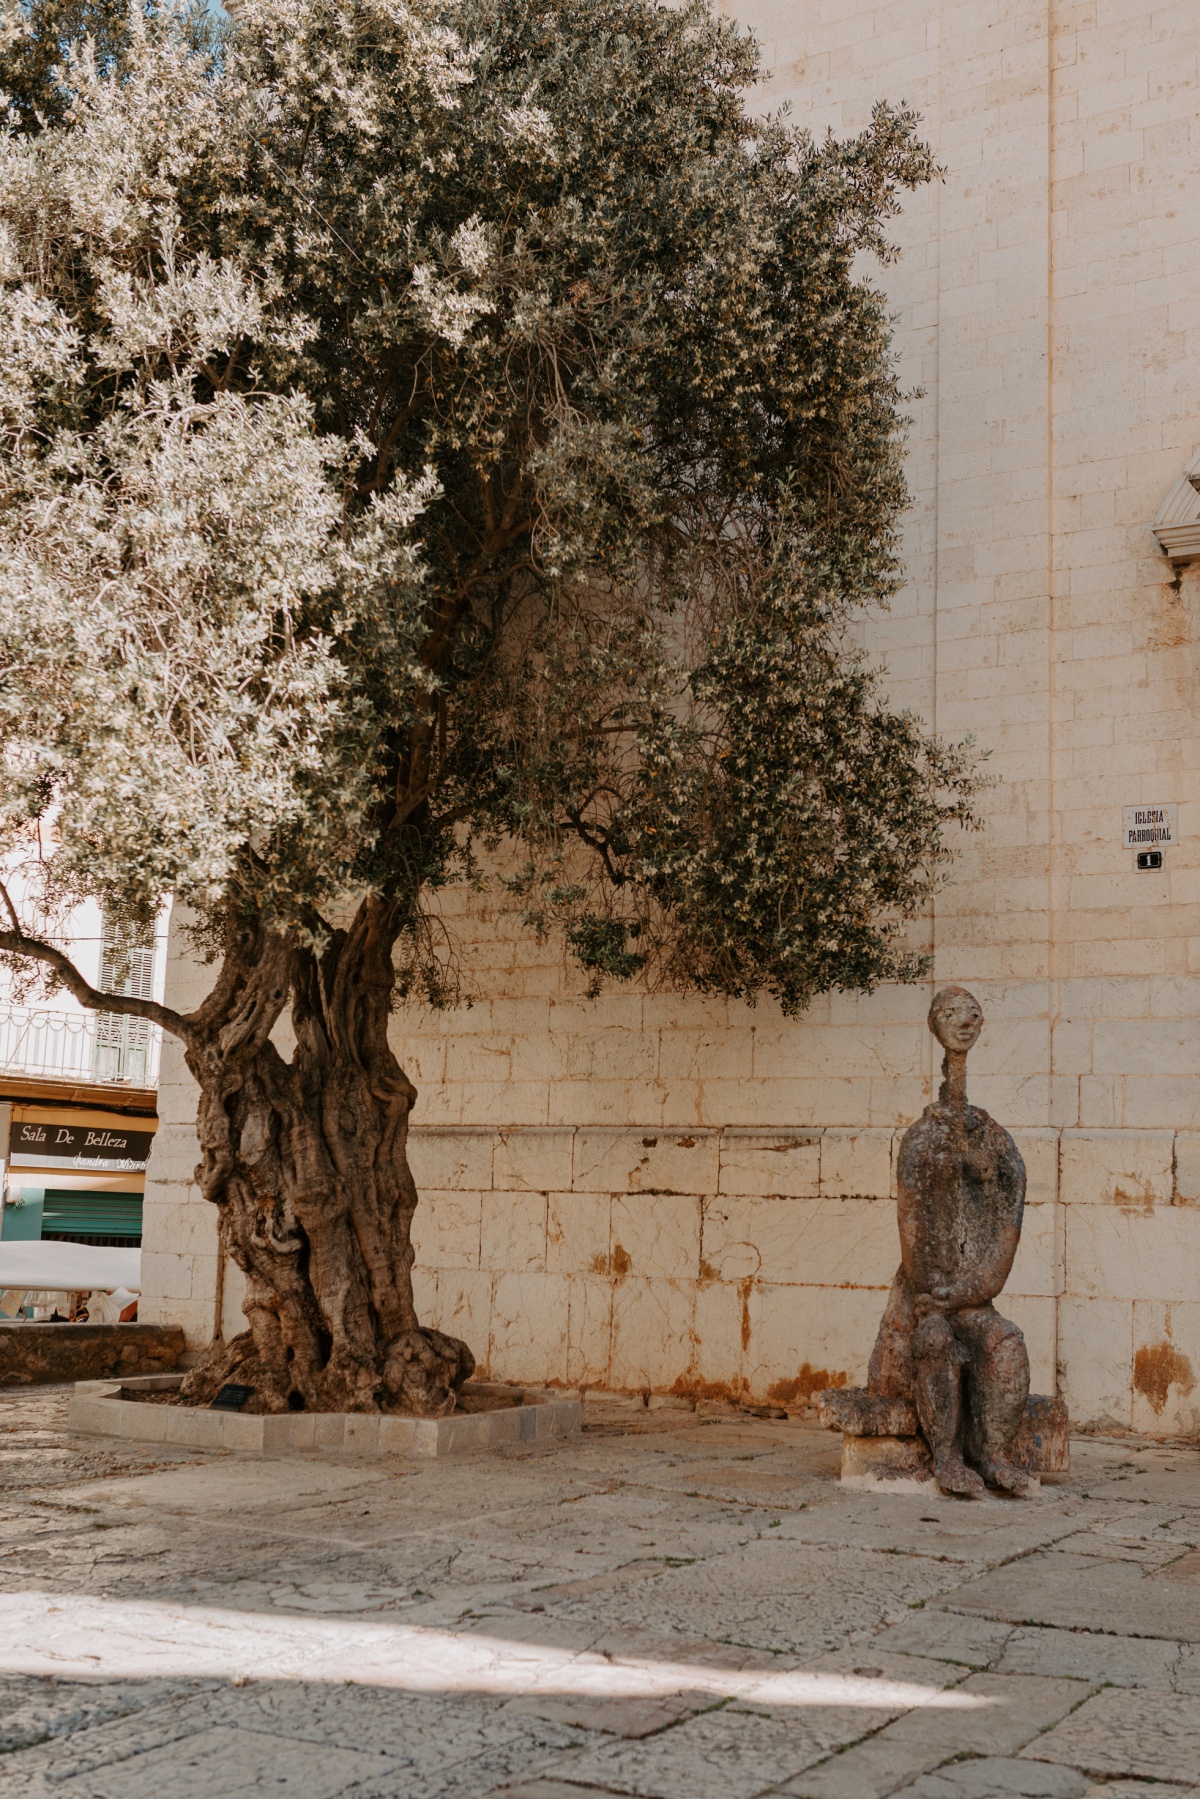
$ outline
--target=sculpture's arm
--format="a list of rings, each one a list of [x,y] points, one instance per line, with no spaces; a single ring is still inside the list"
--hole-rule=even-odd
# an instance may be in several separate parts
[[[950,1312],[985,1304],[996,1298],[1002,1290],[1010,1274],[1019,1244],[1020,1232],[1019,1223],[1014,1220],[1003,1224],[992,1252],[974,1268],[966,1272],[955,1282],[943,1285],[935,1285],[930,1293],[917,1295],[915,1310],[920,1318],[934,1311]]]

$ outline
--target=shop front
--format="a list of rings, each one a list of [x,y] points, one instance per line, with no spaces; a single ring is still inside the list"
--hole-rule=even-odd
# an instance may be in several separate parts
[[[151,1116],[16,1102],[0,1110],[8,1112],[3,1202],[0,1212],[0,1317],[70,1321],[86,1314],[93,1323],[135,1318],[140,1281],[140,1255],[145,1168],[157,1121]]]

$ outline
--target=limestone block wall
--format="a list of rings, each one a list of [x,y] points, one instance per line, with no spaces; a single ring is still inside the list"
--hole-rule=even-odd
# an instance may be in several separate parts
[[[415,1227],[417,1303],[423,1319],[469,1341],[481,1365],[500,1379],[669,1394],[723,1394],[796,1403],[822,1385],[861,1381],[899,1253],[893,1195],[899,1129],[416,1126],[411,1158],[422,1196]],[[1030,1129],[1015,1133],[1028,1170],[1028,1201],[1019,1256],[1000,1306],[1025,1332],[1036,1390],[1064,1392],[1077,1425],[1171,1435],[1200,1433],[1200,1305],[1193,1274],[1200,1261],[1200,1132]],[[229,1263],[218,1285],[215,1215],[189,1178],[196,1148],[188,1108],[195,1090],[177,1062],[148,1174],[144,1246],[145,1320],[182,1324],[192,1350],[242,1329],[240,1272]]]

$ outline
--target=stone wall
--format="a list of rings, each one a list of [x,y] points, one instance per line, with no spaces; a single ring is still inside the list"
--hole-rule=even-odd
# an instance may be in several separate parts
[[[861,1381],[898,1255],[894,1186],[899,1129],[670,1129],[647,1127],[416,1127],[411,1158],[422,1196],[416,1219],[414,1284],[421,1317],[469,1341],[483,1370],[502,1379],[660,1393],[718,1393],[794,1403],[822,1385]],[[1015,1133],[1030,1177],[1021,1248],[1001,1307],[1026,1333],[1036,1390],[1065,1393],[1076,1423],[1166,1435],[1200,1432],[1200,1310],[1194,1275],[1200,1263],[1200,1132],[1026,1129]],[[208,1344],[217,1319],[215,1212],[157,1159],[169,1136],[194,1159],[186,1123],[159,1138],[147,1204],[146,1318],[183,1323],[192,1349]],[[225,1336],[243,1327],[240,1272],[229,1264],[219,1306]]]

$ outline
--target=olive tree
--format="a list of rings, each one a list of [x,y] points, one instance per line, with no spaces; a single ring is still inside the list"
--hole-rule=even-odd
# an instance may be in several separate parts
[[[407,997],[445,1004],[454,991],[429,922],[439,889],[491,867],[532,931],[558,931],[590,982],[654,980],[803,1009],[816,993],[915,976],[905,930],[944,873],[954,828],[970,821],[971,759],[892,708],[855,642],[859,619],[894,591],[904,486],[901,412],[884,297],[862,268],[890,256],[886,220],[932,169],[910,113],[880,105],[861,136],[822,142],[747,107],[759,63],[751,38],[706,9],[621,0],[243,0],[223,35],[203,13],[132,10],[101,48],[54,3],[57,63],[37,48],[39,9],[9,12],[0,77],[24,82],[0,150],[0,830],[29,877],[20,902],[9,892],[0,951],[92,1006],[150,1018],[180,1039],[199,1088],[200,1190],[217,1206],[222,1247],[246,1273],[249,1328],[188,1377],[198,1402],[234,1375],[254,1388],[253,1408],[448,1410],[473,1363],[468,1346],[421,1325],[413,1304],[408,1120],[416,1094],[389,1045],[389,1016]],[[134,930],[171,894],[187,908],[212,988],[194,1012],[95,991],[61,948],[62,916],[89,896]]]

